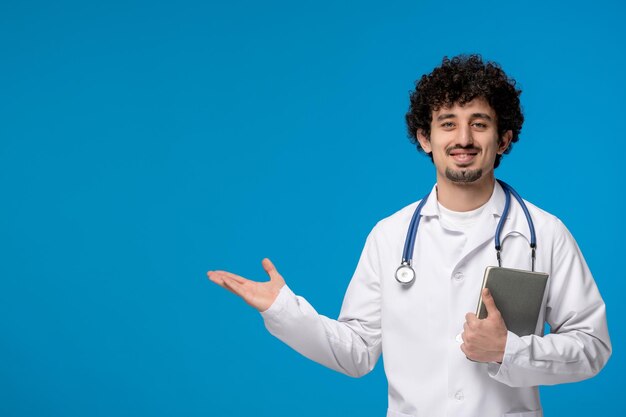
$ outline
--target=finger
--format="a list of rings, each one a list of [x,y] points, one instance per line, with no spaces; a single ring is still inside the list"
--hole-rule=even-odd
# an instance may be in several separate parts
[[[466,322],[467,324],[471,324],[479,320],[476,315],[475,313],[468,312],[465,317]]]
[[[243,298],[245,293],[245,289],[242,284],[239,283],[233,280],[227,278],[223,281],[225,286],[237,295]]]
[[[224,280],[213,272],[214,271],[209,271],[207,274],[210,280],[221,287],[236,295],[238,295],[238,294],[234,292],[231,288],[226,285],[225,286]]]
[[[262,265],[264,269],[269,276],[271,281],[282,279],[282,278],[278,272],[274,265],[269,258],[264,258],[262,261]]]
[[[229,278],[241,284],[245,283],[246,281],[250,281],[245,278],[227,271],[212,271],[217,274],[218,274],[223,277]]]
[[[496,306],[495,302],[489,290],[490,289],[485,288],[484,290],[483,288],[482,298],[486,308],[487,309],[488,317],[492,317],[498,315],[499,315],[499,311]]]
[[[207,274],[207,278],[208,276],[209,280],[219,285],[223,283],[223,279],[221,278],[219,274],[218,274],[214,271],[208,271]]]
[[[471,337],[474,333],[474,331],[470,329],[470,327],[466,322],[464,325],[463,332],[461,333],[461,337],[462,341],[466,344],[469,343],[470,336]]]

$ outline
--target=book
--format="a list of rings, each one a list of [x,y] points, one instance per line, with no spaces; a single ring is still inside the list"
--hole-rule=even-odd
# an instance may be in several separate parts
[[[487,311],[482,298],[482,288],[488,288],[505,322],[507,329],[519,336],[534,334],[538,328],[538,320],[548,278],[548,274],[508,268],[490,266],[486,268],[477,308],[477,318],[482,319],[487,318]],[[540,329],[544,328],[542,323]]]

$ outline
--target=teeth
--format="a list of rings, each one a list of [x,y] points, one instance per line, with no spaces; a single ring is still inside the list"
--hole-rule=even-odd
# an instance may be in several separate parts
[[[471,159],[475,156],[475,154],[459,153],[458,153],[450,155],[454,158],[461,161],[465,161]]]

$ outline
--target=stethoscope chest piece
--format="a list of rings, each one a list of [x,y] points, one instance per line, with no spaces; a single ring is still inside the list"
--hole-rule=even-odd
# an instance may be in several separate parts
[[[411,284],[415,279],[415,272],[411,266],[407,263],[402,263],[397,269],[395,273],[395,277],[398,282],[404,285]]]

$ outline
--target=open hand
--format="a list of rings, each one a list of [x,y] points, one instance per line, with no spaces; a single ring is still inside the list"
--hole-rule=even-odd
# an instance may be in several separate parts
[[[285,281],[268,258],[264,258],[262,262],[263,267],[270,278],[270,281],[264,282],[256,282],[226,271],[208,271],[207,276],[213,282],[241,297],[246,303],[260,311],[265,311],[270,307],[278,295],[281,288],[285,285]]]
[[[500,313],[496,306],[493,298],[488,289],[484,288],[482,293],[482,297],[487,311],[487,317],[484,319],[478,319],[474,313],[467,313],[462,335],[463,343],[461,349],[468,359],[479,362],[502,362],[505,349],[508,331]]]

